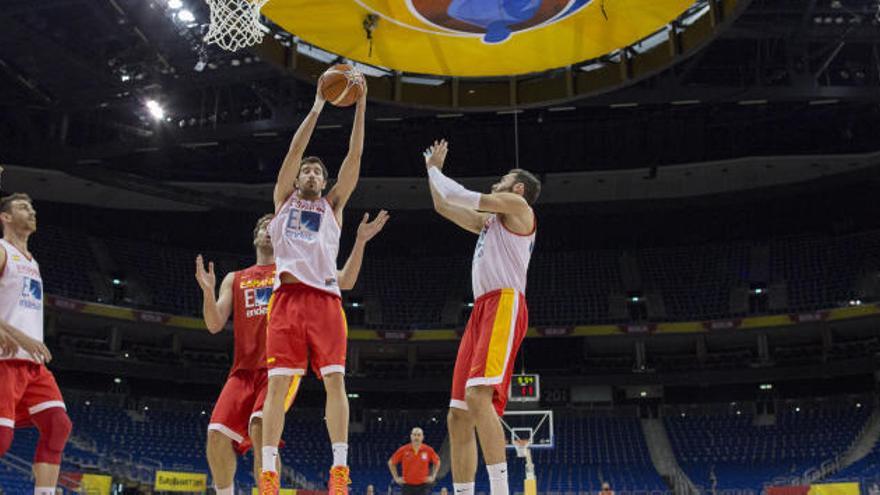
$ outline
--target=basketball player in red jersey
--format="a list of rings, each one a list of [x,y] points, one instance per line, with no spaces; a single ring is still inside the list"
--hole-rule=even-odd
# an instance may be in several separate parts
[[[3,238],[0,242],[0,333],[0,431],[0,456],[4,455],[11,445],[15,427],[36,426],[40,432],[32,468],[35,480],[34,495],[55,495],[63,450],[72,428],[62,396],[53,375],[44,365],[51,360],[51,354],[43,343],[44,331],[43,307],[44,295],[39,267],[28,249],[28,239],[36,230],[36,214],[30,198],[26,194],[17,193],[0,199],[0,218],[3,228]]]
[[[235,452],[244,454],[252,443],[257,446],[254,450],[254,480],[260,479],[263,405],[267,390],[266,351],[266,329],[267,312],[275,274],[274,254],[267,226],[273,215],[266,215],[259,219],[255,227],[253,243],[256,251],[256,264],[244,270],[228,273],[222,281],[218,300],[214,300],[216,279],[213,263],[209,263],[206,271],[201,254],[196,258],[196,278],[204,294],[203,313],[206,325],[211,333],[221,332],[231,314],[235,335],[234,362],[227,381],[215,406],[208,428],[207,455],[216,493],[220,495],[233,495],[236,461]],[[366,243],[382,230],[389,215],[383,209],[372,222],[366,213],[358,228],[356,240],[348,260],[338,275],[340,288],[348,290],[354,287],[360,270]],[[298,384],[298,380],[285,401],[285,411],[292,404]]]
[[[322,197],[328,178],[327,169],[319,158],[302,157],[325,102],[318,90],[313,107],[295,134],[279,172],[274,192],[275,216],[268,226],[277,265],[274,291],[270,305],[267,350],[269,385],[264,408],[261,495],[277,495],[279,486],[275,460],[283,428],[284,402],[289,389],[305,373],[310,361],[312,369],[323,382],[326,394],[325,415],[333,456],[328,488],[331,495],[347,495],[350,481],[347,461],[349,408],[344,382],[347,326],[341,304],[336,264],[343,210],[358,181],[363,147],[366,92],[366,86],[357,103],[348,152],[342,164],[335,185]]]
[[[472,281],[475,303],[460,345],[454,369],[448,424],[455,495],[473,495],[477,463],[476,430],[489,476],[491,495],[509,495],[504,434],[499,418],[505,409],[509,384],[516,355],[528,325],[525,291],[527,270],[535,240],[536,220],[532,207],[540,192],[540,182],[533,174],[521,169],[513,169],[492,186],[491,193],[483,194],[468,190],[442,173],[448,149],[447,141],[436,142],[424,153],[435,211],[464,229],[479,235],[472,263]]]

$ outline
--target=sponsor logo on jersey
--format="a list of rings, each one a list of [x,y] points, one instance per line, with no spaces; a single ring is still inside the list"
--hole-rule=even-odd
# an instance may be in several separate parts
[[[43,295],[42,284],[40,280],[24,277],[23,280],[23,286],[21,296],[19,300],[19,306],[29,309],[41,309],[42,307]]]
[[[308,242],[312,242],[316,239],[316,235],[320,230],[322,220],[325,210],[323,202],[315,202],[296,200],[292,204],[287,216],[287,220],[285,224],[285,232],[288,236],[298,240],[303,240]]]

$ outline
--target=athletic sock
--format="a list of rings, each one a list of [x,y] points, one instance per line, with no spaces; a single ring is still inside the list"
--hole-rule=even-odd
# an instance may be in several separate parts
[[[268,447],[264,446],[262,449],[262,472],[277,472],[278,447]]]
[[[56,491],[56,487],[41,487],[35,486],[34,491],[34,495],[55,495]]]
[[[497,464],[487,465],[487,469],[490,481],[490,495],[509,495],[508,477],[507,470],[507,462],[503,462]]]
[[[453,483],[454,495],[474,495],[475,491],[475,482],[471,482],[467,483]]]
[[[234,492],[234,485],[230,485],[229,487],[225,488],[215,488],[215,494],[218,495],[235,495]]]
[[[333,462],[333,466],[347,466],[348,443],[333,443],[332,446]]]

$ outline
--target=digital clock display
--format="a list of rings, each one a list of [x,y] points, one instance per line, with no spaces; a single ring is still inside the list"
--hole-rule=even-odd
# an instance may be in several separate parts
[[[539,375],[535,374],[516,374],[512,376],[510,388],[509,400],[516,402],[526,402],[539,401],[540,397],[540,386]]]

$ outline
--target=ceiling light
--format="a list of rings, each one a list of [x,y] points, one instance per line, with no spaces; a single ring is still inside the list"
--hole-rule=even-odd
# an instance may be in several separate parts
[[[189,23],[195,21],[195,16],[191,11],[187,9],[183,9],[178,12],[177,16],[180,21]]]
[[[148,100],[145,105],[147,109],[151,115],[154,119],[159,120],[163,119],[165,115],[165,111],[164,110],[159,103],[154,100]]]

